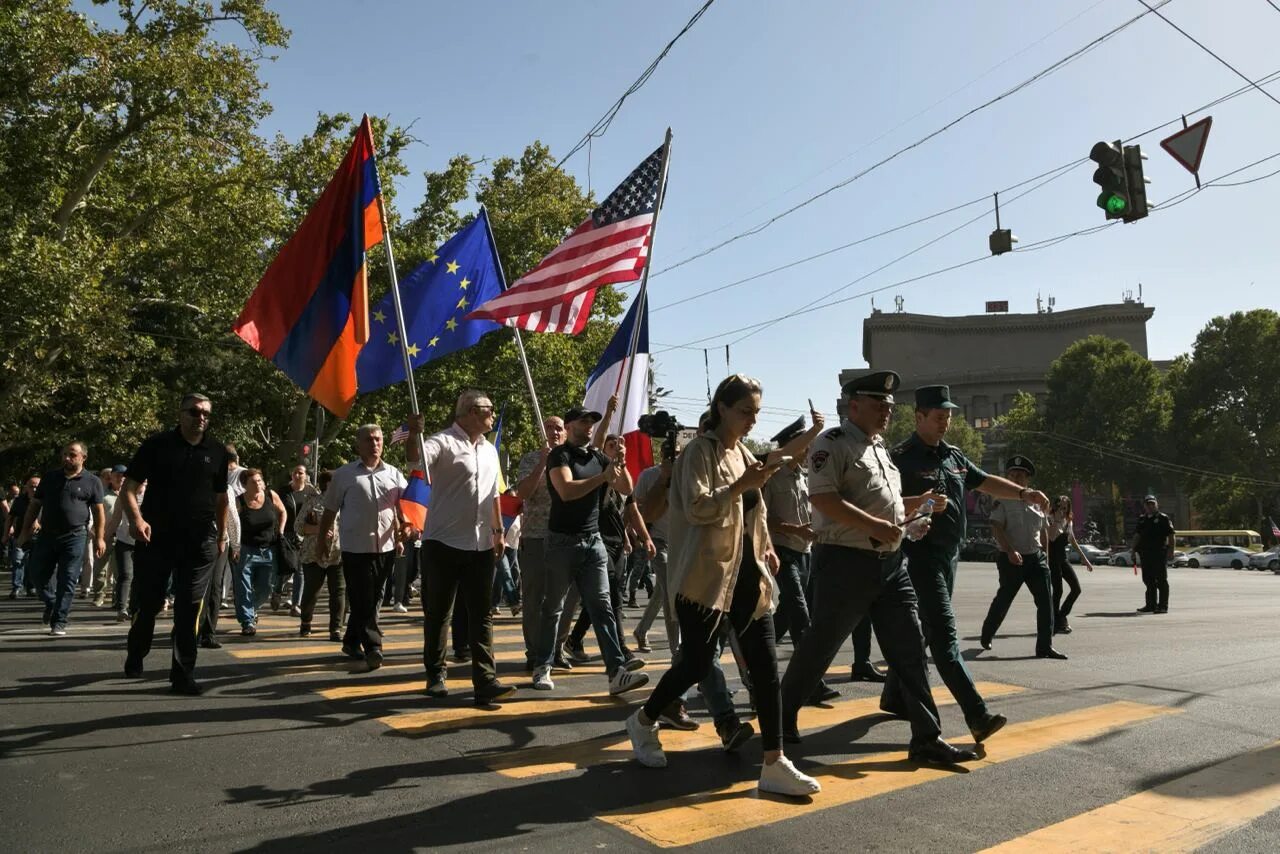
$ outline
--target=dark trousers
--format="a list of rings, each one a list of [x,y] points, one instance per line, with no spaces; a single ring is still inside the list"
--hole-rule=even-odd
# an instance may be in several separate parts
[[[116,611],[130,614],[134,613],[136,606],[133,595],[134,565],[134,545],[117,540],[114,544],[116,563],[116,573],[114,581],[114,591],[113,606]]]
[[[204,597],[200,620],[199,639],[203,641],[214,639],[219,620],[222,601],[222,592],[225,578],[232,564],[230,557],[231,548],[229,543],[222,553],[217,556],[212,567],[209,584]]]
[[[340,631],[346,611],[346,587],[342,567],[339,563],[327,568],[315,563],[305,563],[302,568],[303,572],[303,592],[301,604],[301,627],[307,629],[311,627],[315,608],[321,586],[327,584],[330,632]]]
[[[216,537],[211,524],[207,531],[165,533],[153,527],[151,543],[137,541],[134,549],[135,587],[137,606],[127,640],[128,662],[140,665],[151,649],[156,617],[162,608],[171,582],[174,596],[170,682],[179,683],[193,680],[197,654],[197,641],[203,607],[217,553]]]
[[[1168,608],[1169,591],[1167,559],[1166,552],[1160,551],[1152,553],[1139,553],[1139,557],[1143,582],[1146,588],[1145,597],[1146,606],[1150,608]]]
[[[1050,575],[1055,618],[1055,626],[1059,627],[1064,624],[1074,604],[1081,594],[1082,590],[1077,573],[1066,557],[1064,545],[1060,550],[1051,544],[1049,559]],[[1070,591],[1065,600],[1063,598],[1064,580]]]
[[[58,534],[43,531],[32,550],[30,567],[36,571],[39,592],[52,626],[66,625],[83,567],[87,533],[85,527],[73,530]]]
[[[960,653],[958,632],[951,599],[956,577],[958,551],[942,555],[930,549],[912,555],[907,561],[907,571],[918,599],[919,614],[924,638],[940,677],[961,708],[967,721],[973,723],[980,721],[988,714],[987,706],[979,693]],[[896,671],[890,669],[882,696],[882,706],[901,708],[900,686]]]
[[[343,640],[343,646],[352,649],[362,649],[365,653],[382,648],[382,636],[378,621],[378,608],[381,592],[393,570],[395,555],[394,551],[379,553],[357,553],[342,551],[342,564],[349,606],[348,624]]]
[[[782,731],[780,687],[772,616],[767,613],[757,619],[751,619],[760,595],[758,571],[753,556],[739,568],[729,613],[720,618],[728,621],[736,635],[750,676],[764,751],[780,750]],[[645,716],[655,721],[667,706],[680,699],[689,688],[702,681],[710,672],[713,659],[721,650],[721,629],[714,613],[678,595],[674,599],[681,636],[679,653],[644,705]]]
[[[779,640],[790,632],[794,645],[804,635],[810,623],[810,604],[807,599],[805,590],[810,574],[810,554],[775,544],[775,551],[781,565],[775,578],[779,591],[779,602],[774,618],[776,636]]]
[[[796,729],[799,708],[815,689],[844,642],[857,625],[869,617],[892,673],[896,671],[903,712],[911,722],[913,744],[931,742],[940,735],[939,715],[930,690],[916,595],[898,552],[882,557],[864,550],[819,543],[814,550],[815,599],[811,626],[792,657],[782,682],[784,726]]]
[[[424,576],[422,601],[424,612],[424,666],[429,681],[443,677],[446,668],[445,653],[447,634],[456,600],[460,601],[467,613],[467,632],[472,661],[472,683],[478,687],[492,682],[497,678],[492,648],[492,625],[490,606],[495,555],[491,550],[480,551],[460,550],[434,540],[426,540],[423,544]]]
[[[1052,646],[1054,614],[1048,565],[1043,551],[1022,555],[1022,566],[1014,566],[1003,552],[997,556],[999,588],[991,604],[982,628],[982,638],[989,640],[994,637],[1007,614],[1009,608],[1024,583],[1031,592],[1037,609],[1037,654],[1047,652]]]

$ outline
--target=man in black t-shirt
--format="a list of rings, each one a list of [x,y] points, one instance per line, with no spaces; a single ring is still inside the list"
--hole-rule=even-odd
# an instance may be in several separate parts
[[[535,690],[552,690],[551,671],[555,654],[558,625],[569,585],[576,584],[593,626],[609,678],[610,693],[615,695],[647,685],[648,677],[631,671],[644,666],[640,659],[624,659],[609,598],[608,555],[599,528],[601,492],[609,487],[624,497],[632,492],[632,483],[621,446],[613,460],[589,445],[594,426],[602,419],[599,413],[574,407],[564,417],[568,440],[550,452],[547,462],[547,478],[551,501],[546,546],[547,587],[542,602],[533,654]]]
[[[139,679],[143,672],[143,660],[151,648],[156,617],[165,601],[166,588],[172,575],[173,611],[173,652],[169,677],[173,692],[196,696],[202,689],[194,679],[200,614],[227,522],[227,449],[206,431],[213,410],[209,397],[192,393],[182,399],[176,429],[155,434],[144,441],[129,464],[125,489],[121,496],[135,541],[135,587],[138,605],[129,633],[125,675]],[[139,504],[138,489],[145,480],[147,487],[145,504]]]
[[[100,558],[105,552],[105,512],[103,506],[104,488],[100,478],[84,469],[88,448],[79,440],[65,445],[62,453],[63,467],[45,474],[26,509],[18,545],[23,546],[30,538],[37,515],[41,521],[41,536],[32,552],[29,570],[36,574],[38,591],[45,606],[42,621],[54,636],[65,636],[68,616],[83,566],[87,534],[92,521],[94,534],[94,558]]]
[[[1168,580],[1168,562],[1172,560],[1175,540],[1175,529],[1169,516],[1159,511],[1158,502],[1155,495],[1147,495],[1144,500],[1144,514],[1138,521],[1131,547],[1139,559],[1145,591],[1145,605],[1137,610],[1142,613],[1164,614],[1168,612],[1169,587]]]

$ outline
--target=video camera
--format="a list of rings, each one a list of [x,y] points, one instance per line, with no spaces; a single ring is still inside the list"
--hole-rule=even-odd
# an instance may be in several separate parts
[[[672,457],[681,450],[695,431],[682,425],[668,411],[660,411],[656,413],[641,415],[638,422],[638,426],[640,431],[654,438],[659,438],[665,440],[664,451]]]

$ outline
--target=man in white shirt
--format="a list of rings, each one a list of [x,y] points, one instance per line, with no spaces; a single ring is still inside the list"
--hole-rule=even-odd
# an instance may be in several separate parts
[[[407,481],[402,473],[382,460],[383,434],[378,424],[365,424],[358,429],[356,446],[359,458],[337,469],[324,496],[324,509],[319,528],[320,543],[327,542],[332,535],[334,523],[340,511],[340,538],[343,568],[350,608],[348,624],[342,647],[343,653],[352,658],[364,658],[371,671],[382,665],[382,637],[376,616],[381,592],[393,568],[397,545],[410,531],[400,511],[399,501]]]
[[[460,395],[455,408],[455,422],[448,428],[425,439],[422,446],[431,487],[423,545],[424,577],[422,602],[424,613],[424,658],[428,696],[439,698],[447,696],[445,651],[452,612],[459,589],[467,613],[475,704],[487,705],[509,696],[516,690],[497,681],[492,646],[492,620],[490,609],[495,561],[504,548],[498,484],[500,465],[496,450],[484,436],[494,425],[494,407],[487,394],[470,388]],[[410,437],[406,453],[411,464],[418,461],[422,419],[418,414],[409,419]]]

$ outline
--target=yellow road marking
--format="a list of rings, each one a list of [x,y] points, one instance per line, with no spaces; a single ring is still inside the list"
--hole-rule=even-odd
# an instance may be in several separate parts
[[[487,760],[488,768],[508,777],[522,779],[586,768],[606,763],[630,760],[632,755],[629,737],[614,733],[603,737],[568,744],[538,747],[495,755]],[[879,713],[879,697],[863,697],[834,702],[831,708],[807,707],[802,710],[800,723],[805,730],[830,727],[860,717]],[[713,727],[704,724],[698,731],[663,730],[661,738],[665,752],[686,751],[722,747]],[[1018,686],[981,682],[976,687],[984,697],[996,697],[1018,693],[1026,690]],[[954,700],[946,687],[938,686],[932,691],[937,705],[953,704]]]
[[[758,796],[755,781],[745,781],[717,790],[651,803],[602,815],[598,818],[660,847],[684,846],[766,825],[956,775],[957,771],[917,765],[908,761],[902,752],[873,755],[814,769],[804,769],[822,782],[823,791],[807,802]],[[964,767],[975,770],[1029,755],[1066,743],[1090,738],[1132,724],[1179,712],[1175,709],[1128,702],[1116,702],[1007,726],[992,743],[992,755]]]
[[[327,700],[362,699],[397,694],[421,692],[425,686],[425,676],[416,680],[391,683],[351,684],[322,689],[317,692]],[[562,681],[572,685],[579,676],[605,676],[605,669],[603,665],[584,665],[575,667],[571,673],[556,674],[552,677],[558,686]],[[470,675],[469,664],[451,665],[450,669],[457,668],[460,673]],[[667,661],[649,660],[649,664],[655,666],[665,665]],[[524,696],[535,695],[543,695],[530,689]],[[657,675],[650,674],[651,678],[656,680]],[[523,660],[522,652],[519,659]],[[522,702],[518,700],[508,702]]]
[[[1070,851],[1125,852],[1139,850],[1167,852],[1189,852],[1198,849],[1280,806],[1280,743],[1232,758],[1167,782],[1145,791],[990,848],[988,852],[1065,852]]]
[[[631,703],[647,699],[648,691],[640,690],[614,697],[603,691],[584,695],[556,697],[553,692],[548,699],[520,699],[542,692],[520,691],[512,702],[504,702],[496,711],[456,706],[430,709],[420,712],[396,715],[380,718],[381,722],[407,735],[421,735],[445,728],[453,729],[527,719],[540,715],[559,714],[601,708],[616,708],[620,714],[625,714]]]

